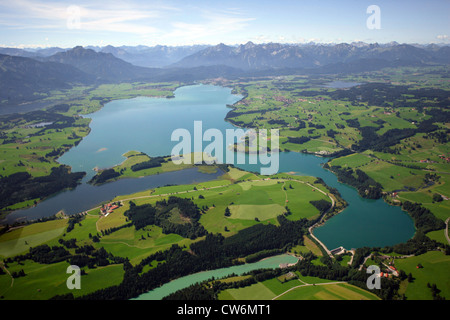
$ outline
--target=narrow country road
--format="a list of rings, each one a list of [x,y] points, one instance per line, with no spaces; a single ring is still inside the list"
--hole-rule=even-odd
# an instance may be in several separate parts
[[[446,238],[450,246],[449,230],[449,225],[450,217],[446,219],[445,224],[446,224],[445,233]]]
[[[313,284],[305,284],[293,287],[294,288],[291,288],[277,296],[273,298],[271,299],[274,300],[275,300],[289,292],[295,289],[303,287],[312,286],[320,286],[336,284],[346,283],[348,282],[342,281],[338,281],[336,282],[332,282]],[[306,283],[304,282],[300,280],[301,282]]]

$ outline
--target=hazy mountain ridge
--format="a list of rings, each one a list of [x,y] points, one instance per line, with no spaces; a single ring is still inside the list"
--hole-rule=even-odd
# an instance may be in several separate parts
[[[401,60],[413,63],[449,63],[449,47],[427,47],[423,48],[406,44],[395,44],[382,46],[377,44],[358,45],[345,43],[333,45],[314,44],[308,45],[286,45],[274,43],[256,45],[249,41],[247,44],[234,47],[221,44],[206,49],[184,58],[171,66],[186,68],[221,64],[246,70],[274,68],[311,68],[324,66],[328,64],[347,63],[362,59],[379,59],[391,62]]]
[[[197,45],[195,46],[186,46],[172,47],[166,46],[144,47],[135,47],[125,46],[119,47],[107,46],[100,49],[99,52],[110,53],[114,55],[114,56],[137,66],[146,67],[164,67],[179,61],[180,60],[185,57],[195,53],[208,47],[207,45]]]
[[[76,84],[93,84],[143,81],[175,81],[190,82],[209,78],[249,76],[261,76],[295,74],[351,73],[378,70],[386,67],[413,66],[436,64],[450,64],[450,47],[433,45],[419,47],[414,45],[392,43],[384,45],[359,43],[330,45],[326,44],[291,45],[274,43],[264,44],[256,44],[249,42],[243,45],[233,46],[221,44],[204,48],[196,47],[186,47],[177,53],[174,48],[161,46],[157,48],[157,52],[167,52],[168,60],[172,59],[178,54],[186,54],[190,49],[196,52],[184,57],[179,61],[165,68],[151,68],[136,66],[115,56],[126,56],[130,60],[130,52],[137,53],[149,50],[144,46],[118,48],[110,46],[95,50],[78,46],[72,49],[50,48],[44,51],[37,50],[32,58],[17,56],[29,54],[20,49],[0,49],[0,52],[9,52],[14,55],[0,55],[0,103],[12,105],[39,99],[41,93],[46,93],[51,90],[68,88]],[[54,52],[51,56],[42,56]]]
[[[117,58],[121,59],[136,66],[157,68],[164,67],[179,61],[183,58],[206,48],[210,46],[208,45],[176,46],[164,46],[158,45],[153,47],[143,46],[123,46],[117,47],[109,45],[107,46],[86,46],[85,49],[90,49],[96,52],[106,53],[110,53]],[[26,48],[22,49],[16,48],[0,48],[0,54],[33,58],[41,60],[60,52],[66,52],[71,50],[74,48],[67,48],[51,47],[49,48],[42,48],[36,49]]]
[[[13,105],[40,99],[42,93],[47,93],[52,90],[67,89],[79,84],[85,85],[107,83],[113,83],[143,81],[182,81],[187,82],[204,79],[211,77],[236,76],[243,71],[225,66],[198,67],[185,69],[175,68],[168,69],[158,68],[148,68],[135,66],[116,57],[109,53],[98,52],[78,46],[68,51],[60,52],[45,58],[40,57],[35,59],[16,56],[0,55],[0,105]]]
[[[70,50],[57,53],[45,59],[47,61],[56,62],[73,66],[84,72],[95,76],[98,81],[112,82],[125,81],[129,81],[150,76],[152,71],[151,69],[144,68],[135,66],[116,57],[110,53],[96,52],[91,49],[86,49],[80,46],[78,46]]]
[[[40,97],[35,93],[42,93],[54,90],[71,88],[73,84],[90,84],[94,83],[94,76],[87,74],[72,66],[51,62],[42,62],[30,58],[4,55],[0,54],[0,101],[5,104],[14,103],[20,103],[26,101],[33,101]]]

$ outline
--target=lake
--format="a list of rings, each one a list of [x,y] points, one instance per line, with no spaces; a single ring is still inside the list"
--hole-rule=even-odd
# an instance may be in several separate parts
[[[176,89],[174,99],[140,97],[135,99],[119,100],[108,103],[98,112],[88,115],[92,119],[90,134],[77,146],[73,148],[59,159],[60,163],[70,165],[74,171],[86,171],[87,175],[82,184],[73,190],[62,192],[42,202],[33,208],[17,211],[6,217],[11,220],[21,218],[35,218],[53,215],[60,210],[65,210],[68,214],[84,211],[121,194],[128,194],[168,184],[186,184],[215,179],[222,173],[204,174],[198,172],[196,168],[146,177],[139,179],[124,179],[98,186],[87,185],[86,181],[95,174],[94,167],[105,168],[121,163],[125,159],[122,155],[128,151],[135,150],[144,152],[151,156],[169,155],[176,142],[171,141],[170,137],[173,130],[180,128],[192,130],[194,121],[203,120],[203,130],[214,127],[223,131],[236,128],[224,120],[228,110],[226,106],[239,101],[242,97],[230,94],[232,89],[207,85],[195,85]],[[414,223],[410,216],[398,207],[390,206],[382,200],[372,200],[361,198],[355,189],[339,182],[336,176],[321,166],[329,159],[308,154],[289,152],[282,152],[279,156],[280,172],[295,172],[300,175],[314,176],[322,178],[326,184],[337,189],[348,203],[348,207],[342,212],[314,230],[314,234],[330,249],[342,246],[348,249],[366,246],[385,246],[405,242],[415,234]],[[158,299],[170,293],[196,282],[235,273],[240,273],[267,266],[256,264],[249,264],[217,270],[208,271],[178,279],[141,296],[140,299]],[[260,165],[249,164],[249,158],[255,155],[245,155],[246,162],[235,166],[245,170],[259,172]],[[262,261],[273,264],[273,268],[278,267],[280,257],[273,257]],[[294,258],[289,256],[282,256],[282,262],[290,262],[283,260]]]
[[[211,128],[217,128],[222,130],[234,128],[230,123],[223,121],[228,110],[225,105],[232,105],[243,97],[230,94],[231,89],[212,86],[198,85],[178,88],[175,92],[175,98],[170,99],[141,97],[130,99],[113,101],[108,103],[99,111],[86,116],[92,118],[91,131],[88,136],[83,139],[81,143],[62,156],[58,161],[72,167],[73,171],[84,171],[88,173],[86,179],[90,179],[95,174],[94,167],[103,168],[111,167],[124,161],[123,153],[133,150],[140,151],[152,156],[170,155],[172,149],[177,143],[171,141],[171,134],[175,129],[183,128],[193,132],[194,121],[202,120],[204,130]]]
[[[125,159],[122,155],[128,151],[135,150],[144,152],[151,156],[169,155],[176,142],[171,141],[171,132],[179,127],[192,130],[194,121],[203,120],[203,130],[213,127],[223,131],[236,127],[223,120],[229,110],[226,106],[241,100],[241,96],[231,94],[231,89],[209,85],[194,85],[178,88],[175,92],[175,99],[141,97],[132,99],[118,100],[108,103],[99,111],[88,116],[92,118],[90,134],[82,140],[80,144],[63,155],[58,162],[72,166],[73,171],[87,171],[87,177],[83,183],[74,190],[63,192],[42,202],[33,208],[17,211],[7,216],[8,220],[27,217],[35,218],[52,215],[63,209],[69,214],[84,211],[121,194],[128,194],[168,184],[185,184],[215,179],[219,174],[201,174],[194,169],[168,173],[137,179],[124,179],[98,186],[91,186],[84,182],[95,174],[94,167],[105,168],[120,163]],[[280,172],[295,172],[300,175],[314,176],[322,178],[326,184],[337,189],[348,203],[348,207],[342,212],[314,230],[314,234],[330,249],[342,246],[348,249],[366,246],[386,246],[408,241],[415,233],[413,219],[398,207],[388,205],[382,200],[372,200],[361,198],[355,189],[337,181],[337,176],[320,166],[329,159],[309,154],[290,152],[281,152],[279,156]],[[259,172],[261,165],[250,164],[249,158],[255,155],[245,155],[245,164],[235,165],[245,170]]]
[[[111,183],[107,183],[99,186],[95,186],[85,183],[81,184],[74,189],[61,192],[43,201],[36,206],[26,209],[15,211],[7,216],[1,223],[11,223],[27,219],[31,220],[51,216],[62,210],[68,215],[70,215],[86,211],[97,206],[104,201],[108,201],[119,195],[131,194],[141,191],[164,186],[169,184],[173,185],[190,184],[198,183],[208,181],[216,178],[224,173],[220,170],[215,173],[205,173],[199,172],[197,168],[192,168],[176,172],[168,172],[150,176],[134,179],[130,178],[126,179],[121,179]]]

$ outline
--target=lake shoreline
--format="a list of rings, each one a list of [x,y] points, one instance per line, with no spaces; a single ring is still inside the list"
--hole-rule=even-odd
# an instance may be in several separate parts
[[[213,88],[212,92],[210,87],[209,89],[209,85],[199,84],[201,85],[185,86],[181,86],[181,88],[183,88],[182,94],[181,92],[180,95],[185,95],[187,91],[189,94],[193,89],[198,90],[199,87],[203,93],[204,90],[210,96],[216,97],[217,93],[213,90],[218,90]],[[293,154],[300,154],[311,155],[311,157],[325,159],[330,157],[327,155],[321,155],[304,153],[304,152],[289,151],[289,152],[293,152]],[[301,173],[299,175],[312,176],[318,177],[317,169],[314,169],[310,172],[304,172],[305,167],[304,169],[300,169]],[[253,172],[257,171],[250,168],[244,168],[241,166],[237,166],[241,169],[249,172]],[[222,99],[227,96],[224,92],[219,90],[219,95]],[[240,98],[240,99],[233,103],[233,105],[234,105],[240,101],[242,101],[243,97]],[[165,101],[172,100],[172,101],[177,99],[160,99],[164,102]],[[91,137],[92,132],[90,132],[88,136],[84,137],[83,141],[87,139],[84,139],[84,138]],[[311,165],[314,165],[318,164],[317,161],[312,161]],[[219,122],[228,122],[226,118],[225,117],[225,121],[222,118]],[[290,170],[284,170],[287,172],[292,171],[296,171],[298,172],[300,170],[294,170],[288,169]],[[230,88],[222,87],[218,88],[230,90]],[[181,172],[184,170],[179,170],[177,171],[173,171],[174,173]],[[227,93],[234,98],[239,98],[234,95],[230,95],[231,94]],[[124,179],[118,179],[115,182],[126,180]],[[334,178],[333,179],[337,178],[335,174],[331,173],[332,174]],[[156,175],[151,175],[147,176],[146,174],[146,177],[154,176]],[[326,182],[327,186],[333,187],[327,183]],[[348,200],[343,197],[345,201],[349,202],[348,201]],[[90,127],[92,127],[92,122],[91,120]],[[337,216],[338,215],[334,215],[330,218]],[[219,108],[223,108],[221,104]],[[231,124],[230,125],[235,128],[237,128]],[[229,107],[229,103],[228,106],[226,103],[226,107]],[[105,145],[100,147],[105,148]],[[120,99],[116,101],[123,100],[124,99]],[[137,151],[140,152],[144,152],[145,150],[143,151]],[[303,159],[301,156],[299,159]],[[297,158],[299,157],[295,156],[293,156]],[[135,100],[133,99],[128,99],[131,100]],[[117,106],[114,107],[117,109]],[[83,144],[79,144],[79,146],[81,145]],[[130,146],[130,148],[134,148]],[[134,150],[138,150],[140,149],[136,149]],[[339,184],[343,184],[341,183],[339,182]],[[386,203],[386,205],[390,205],[388,204]],[[137,110],[140,111],[141,109]],[[217,118],[216,114],[215,117]],[[133,179],[134,181],[134,178],[130,178]],[[289,157],[292,158],[292,156]]]

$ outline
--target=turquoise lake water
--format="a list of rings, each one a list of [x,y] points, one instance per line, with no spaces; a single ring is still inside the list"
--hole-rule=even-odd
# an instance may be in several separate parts
[[[298,259],[290,255],[284,254],[267,258],[254,263],[251,263],[224,268],[201,272],[190,275],[177,279],[176,279],[157,288],[141,295],[134,300],[159,300],[168,295],[182,288],[185,288],[196,283],[208,280],[212,278],[218,279],[226,277],[234,274],[239,275],[253,270],[262,269],[271,269],[278,268],[280,264],[290,263],[296,263]]]
[[[17,211],[6,217],[11,220],[23,218],[37,218],[52,215],[62,209],[70,214],[86,210],[119,194],[127,194],[169,184],[185,184],[215,179],[220,173],[210,175],[197,172],[196,168],[137,179],[125,179],[99,186],[91,186],[84,183],[95,174],[94,167],[105,168],[121,163],[125,158],[121,155],[128,151],[135,150],[144,152],[151,156],[170,155],[172,148],[178,143],[171,141],[171,133],[178,128],[184,128],[192,132],[194,121],[203,120],[203,130],[214,128],[224,131],[236,127],[223,120],[229,110],[226,106],[239,101],[242,97],[230,94],[232,89],[207,85],[196,85],[179,88],[175,92],[175,99],[141,97],[133,99],[119,100],[108,103],[98,112],[87,116],[92,118],[90,134],[78,145],[62,156],[58,161],[71,166],[74,171],[84,171],[88,173],[83,183],[74,190],[62,192],[44,201],[33,208]],[[329,220],[322,226],[314,230],[314,234],[330,249],[342,246],[348,249],[366,246],[385,246],[405,242],[413,236],[415,231],[413,221],[410,216],[398,207],[390,206],[382,200],[372,200],[361,198],[356,190],[337,181],[336,176],[320,166],[329,159],[312,155],[292,152],[281,152],[279,156],[279,172],[293,171],[298,174],[319,177],[328,185],[337,189],[349,205],[344,211]],[[245,170],[260,172],[260,165],[251,165],[247,154],[245,164],[235,165]],[[218,271],[214,269],[214,276],[219,277]],[[185,280],[185,284],[192,280]]]
[[[108,103],[98,112],[88,115],[92,119],[90,134],[78,145],[62,156],[58,161],[71,166],[74,171],[86,171],[88,176],[85,181],[95,174],[94,167],[105,168],[120,163],[125,159],[122,155],[128,151],[135,150],[144,152],[151,156],[170,155],[172,148],[179,142],[171,141],[171,135],[174,129],[184,128],[192,132],[194,121],[202,120],[204,131],[210,128],[215,128],[223,131],[236,128],[224,119],[230,109],[226,107],[240,100],[241,96],[231,94],[230,88],[207,85],[196,85],[178,88],[175,92],[175,99],[141,97],[133,99],[118,100]],[[415,231],[412,219],[398,207],[390,206],[382,200],[372,200],[361,198],[355,189],[338,182],[336,176],[320,166],[329,159],[308,154],[282,151],[279,155],[279,172],[293,171],[301,175],[320,177],[330,186],[336,188],[349,205],[343,212],[327,221],[324,226],[315,229],[314,234],[330,249],[342,246],[348,249],[366,246],[385,246],[407,241],[413,236]],[[86,210],[103,201],[107,201],[116,195],[127,194],[169,184],[182,184],[215,179],[219,174],[202,174],[194,170],[173,172],[141,179],[125,179],[99,186],[91,186],[84,183],[74,190],[63,192],[47,200],[32,208],[15,212],[8,218],[50,216],[63,209],[70,214]],[[247,154],[245,164],[235,165],[245,170],[259,172],[261,165],[251,165]],[[204,143],[203,148],[209,143]]]

